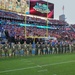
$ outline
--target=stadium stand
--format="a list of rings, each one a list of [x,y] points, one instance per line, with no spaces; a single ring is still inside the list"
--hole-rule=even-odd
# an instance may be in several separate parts
[[[24,23],[24,16],[16,14],[17,13],[8,12],[0,10],[0,23],[2,27],[1,31],[3,29],[8,31],[10,37],[13,36],[13,37],[16,36],[22,36],[23,40],[24,39],[25,33],[25,29],[23,25],[23,27],[18,24],[23,23]],[[49,34],[48,32],[49,36],[52,36],[58,38],[65,38],[66,36],[70,38],[72,36],[71,40],[72,39],[74,39],[75,37],[75,35],[73,29],[68,25],[69,24],[63,21],[56,20],[52,20],[48,19],[48,26],[52,27],[54,29],[49,29]],[[37,36],[44,36],[47,34],[43,34],[47,32],[46,31],[45,29],[37,28],[36,25],[46,26],[47,22],[46,20],[39,18],[38,18],[27,16],[26,19],[26,23],[28,24],[35,25],[35,27],[28,27],[26,28],[27,34],[27,36],[33,35],[34,37],[34,35]]]
[[[66,22],[58,20],[54,20],[50,19],[46,20],[44,19],[38,18],[27,16],[26,17],[26,24],[31,26],[26,26],[26,32],[27,36],[36,36],[40,37],[41,36],[45,37],[46,35],[46,30],[48,29],[42,28],[41,28],[43,26],[47,26],[47,24],[47,22],[49,27],[50,27],[48,30],[48,36],[52,37],[56,37],[58,39],[56,40],[47,40],[47,42],[50,43],[50,47],[52,51],[50,51],[48,52],[48,49],[47,50],[47,51],[44,51],[40,50],[40,52],[36,50],[35,54],[46,54],[50,53],[51,52],[51,54],[54,53],[63,53],[75,51],[74,50],[75,45],[74,47],[75,34],[75,30],[74,32],[75,25],[68,26],[70,25]],[[21,45],[25,42],[23,41],[26,41],[26,44],[29,45],[28,47],[27,45],[27,50],[28,48],[31,45],[27,43],[33,43],[33,40],[35,39],[30,39],[30,42],[28,37],[28,39],[26,38],[25,37],[25,26],[20,25],[25,23],[25,16],[21,15],[16,14],[18,13],[9,12],[1,10],[0,11],[0,41],[4,43],[5,41],[5,44],[1,47],[4,47],[4,45],[11,46],[10,48],[9,46],[9,49],[13,46],[9,44],[13,42],[16,43],[15,46],[19,44]],[[10,51],[12,56],[17,55],[21,55],[25,54],[23,52],[25,51],[21,50],[22,54],[16,54],[18,53],[15,53],[19,51],[15,51],[13,48],[14,53]],[[40,49],[42,46],[41,44],[45,43],[44,41],[47,39],[41,38],[43,39],[37,39],[40,44]],[[65,47],[69,49],[65,49],[65,52],[64,49],[60,49],[61,47],[62,45],[62,48]],[[6,57],[8,55],[9,57],[9,54],[5,54],[10,52],[5,52],[7,53],[4,53]],[[73,46],[73,50],[72,48],[71,51],[69,46]],[[36,44],[36,48],[37,46],[37,42],[35,38]],[[46,49],[47,48],[48,48],[48,45],[47,43]],[[4,49],[7,51],[8,51],[8,49]],[[38,25],[40,26],[42,26],[40,27],[38,27]],[[30,50],[29,53],[27,54],[30,54]],[[21,44],[19,43],[20,41],[21,43]],[[32,46],[31,49],[33,48]],[[33,54],[33,51],[32,52]]]

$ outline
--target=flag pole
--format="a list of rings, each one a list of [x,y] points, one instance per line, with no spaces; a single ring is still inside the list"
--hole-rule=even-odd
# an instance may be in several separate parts
[[[63,15],[64,13],[64,4],[62,9],[63,11]]]

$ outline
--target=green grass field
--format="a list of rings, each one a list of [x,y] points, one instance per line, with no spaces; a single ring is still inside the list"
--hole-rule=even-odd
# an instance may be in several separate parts
[[[0,75],[75,75],[75,54],[56,54],[58,55],[54,54],[56,55],[47,55],[33,56],[18,57],[9,57],[11,58],[8,57],[4,58],[0,58]]]

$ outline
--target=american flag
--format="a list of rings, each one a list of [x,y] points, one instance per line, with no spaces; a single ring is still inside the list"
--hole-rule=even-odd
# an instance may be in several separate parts
[[[64,10],[64,6],[63,4],[62,10]]]

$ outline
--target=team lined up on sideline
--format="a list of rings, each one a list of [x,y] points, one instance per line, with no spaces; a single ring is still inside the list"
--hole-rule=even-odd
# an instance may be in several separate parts
[[[4,44],[0,44],[0,55],[1,57],[6,56],[23,56],[27,55],[25,56],[30,55],[36,55],[49,54],[53,54],[57,53],[55,54],[62,53],[68,53],[75,52],[75,43],[73,42],[74,43],[70,42],[57,42],[53,43],[55,42],[48,43],[44,43],[42,42],[38,43],[38,41],[35,45],[35,43],[31,44],[32,43],[28,44],[25,42],[22,44],[20,42],[16,43],[18,44],[12,43],[11,44],[7,42]]]

